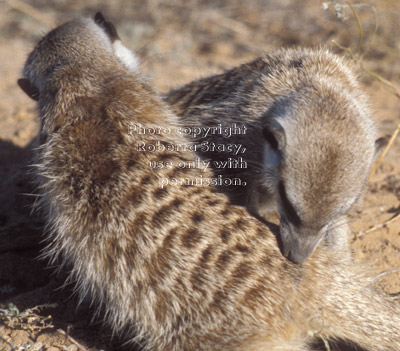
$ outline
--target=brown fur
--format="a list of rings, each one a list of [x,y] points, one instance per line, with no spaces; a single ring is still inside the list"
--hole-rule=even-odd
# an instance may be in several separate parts
[[[226,197],[210,186],[166,186],[160,189],[160,179],[173,177],[190,183],[201,177],[212,177],[210,172],[187,168],[149,169],[148,162],[164,158],[173,162],[194,160],[195,154],[188,151],[143,152],[137,149],[138,142],[155,143],[189,143],[179,133],[157,135],[130,133],[132,122],[148,129],[159,125],[166,128],[177,126],[178,120],[138,73],[130,72],[114,55],[107,35],[90,19],[82,19],[60,26],[42,39],[28,58],[23,75],[39,93],[38,109],[41,118],[40,145],[37,151],[37,175],[43,194],[42,199],[49,227],[47,256],[72,265],[71,279],[76,280],[78,293],[83,297],[89,293],[106,311],[106,319],[116,331],[129,330],[129,340],[142,344],[144,350],[171,351],[246,351],[309,350],[308,344],[316,333],[333,338],[345,338],[376,351],[397,350],[400,343],[400,309],[397,303],[373,287],[360,271],[359,265],[349,261],[348,256],[326,250],[324,244],[302,265],[295,265],[282,257],[273,233],[274,227],[261,222],[251,215],[242,207],[232,205]]]
[[[247,128],[246,133],[225,138],[217,134],[201,135],[194,140],[200,147],[204,141],[220,144],[234,143],[242,145],[246,152],[236,155],[226,152],[199,151],[199,156],[211,160],[210,166],[215,165],[214,161],[242,158],[246,164],[243,168],[214,168],[214,172],[228,178],[238,178],[243,181],[237,185],[220,187],[234,203],[245,206],[253,213],[265,216],[270,210],[278,210],[281,217],[281,237],[285,255],[298,264],[309,257],[323,237],[334,249],[347,250],[347,228],[345,216],[348,211],[362,196],[375,151],[375,128],[371,120],[367,99],[363,93],[350,63],[324,49],[309,49],[299,48],[280,50],[215,76],[196,81],[170,92],[165,98],[185,126],[195,128],[215,126],[219,123],[228,127],[234,123]]]

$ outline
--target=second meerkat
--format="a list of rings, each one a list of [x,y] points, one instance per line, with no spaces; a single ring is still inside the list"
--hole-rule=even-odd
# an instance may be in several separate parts
[[[299,49],[283,49],[217,75],[196,81],[172,91],[166,96],[166,100],[179,117],[182,124],[198,133],[194,139],[200,156],[211,161],[215,173],[233,180],[231,185],[221,187],[234,203],[245,206],[253,213],[263,216],[269,211],[277,209],[280,215],[280,233],[284,255],[294,262],[300,263],[310,256],[322,239],[328,241],[333,248],[347,249],[347,226],[345,215],[354,204],[362,197],[374,156],[383,143],[377,139],[368,101],[360,86],[350,62],[324,49]],[[239,133],[227,138],[219,133],[206,133],[209,128],[220,125],[227,128],[237,125],[246,127],[245,133]],[[207,145],[223,145],[228,143],[239,145],[245,152],[234,155],[230,149],[211,150]],[[241,166],[230,167],[235,159],[240,161]]]

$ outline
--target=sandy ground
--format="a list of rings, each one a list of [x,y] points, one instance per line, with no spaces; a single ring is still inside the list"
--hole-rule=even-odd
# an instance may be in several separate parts
[[[139,1],[123,0],[104,2],[90,0],[85,2],[60,0],[49,2],[43,0],[29,1],[30,8],[22,7],[18,1],[0,1],[0,253],[0,350],[64,350],[73,351],[89,349],[115,350],[123,348],[120,340],[101,324],[101,317],[89,318],[96,312],[85,301],[79,308],[70,286],[62,287],[66,273],[56,274],[54,268],[37,258],[41,245],[42,224],[39,216],[30,210],[34,197],[27,195],[35,191],[30,184],[29,167],[31,153],[30,144],[38,131],[38,120],[34,112],[34,104],[16,86],[26,56],[39,38],[54,25],[78,16],[91,16],[100,9],[114,21],[124,42],[138,54],[142,61],[141,68],[161,93],[197,78],[221,71],[282,46],[312,46],[327,45],[337,52],[344,52],[333,45],[332,40],[351,49],[356,54],[359,50],[359,30],[354,17],[348,9],[336,14],[332,6],[326,11],[321,10],[322,2],[313,0],[300,1],[290,0],[179,1],[157,0]],[[400,219],[386,223],[400,213],[400,136],[395,141],[377,172],[370,179],[368,191],[363,202],[351,212],[350,221],[353,232],[349,240],[355,256],[371,265],[370,274],[376,275],[381,287],[391,294],[400,292]],[[363,50],[368,49],[363,58],[365,68],[396,84],[400,77],[400,25],[400,2],[396,0],[366,0],[367,6],[357,7],[363,27]],[[363,80],[374,107],[376,122],[382,134],[392,134],[400,121],[400,100],[387,90],[384,84],[364,72]],[[379,20],[379,27],[374,35],[375,19]],[[346,17],[344,21],[338,20],[338,15]]]

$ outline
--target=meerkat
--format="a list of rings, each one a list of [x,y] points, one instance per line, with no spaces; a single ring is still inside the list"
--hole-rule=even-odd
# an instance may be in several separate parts
[[[181,167],[194,162],[198,156],[191,149],[175,150],[173,145],[191,143],[184,134],[172,132],[179,127],[179,119],[139,72],[133,72],[123,60],[130,58],[117,52],[108,24],[96,15],[97,22],[87,18],[74,20],[56,28],[42,38],[28,57],[19,84],[26,93],[38,101],[38,112],[41,122],[35,164],[37,179],[42,193],[41,200],[49,230],[47,234],[48,245],[44,253],[51,259],[71,266],[71,276],[81,297],[90,295],[97,304],[105,309],[105,319],[117,332],[128,331],[127,340],[139,344],[143,350],[166,351],[306,351],[316,335],[345,339],[375,351],[399,350],[400,345],[400,305],[373,285],[363,272],[363,267],[339,252],[326,249],[324,243],[317,248],[312,257],[301,265],[294,264],[281,255],[275,236],[277,228],[253,216],[243,207],[231,204],[228,197],[206,182],[214,176],[208,168]],[[144,143],[158,152],[142,151],[138,145]],[[151,163],[164,161],[164,166],[150,167]]]
[[[384,144],[384,138],[377,139],[368,101],[360,86],[350,62],[324,49],[297,48],[293,49],[283,49],[217,75],[196,81],[172,91],[165,98],[193,138],[200,156],[209,160],[214,173],[237,181],[221,188],[234,203],[245,206],[254,214],[264,216],[271,211],[277,211],[280,216],[280,235],[284,255],[294,262],[301,263],[311,255],[321,240],[325,239],[331,247],[346,250],[348,246],[346,213],[362,197],[374,155]],[[214,149],[210,146],[221,146],[234,143],[240,151],[236,153],[232,148]],[[217,130],[218,125],[232,130],[232,135],[228,137]],[[243,130],[234,131],[239,125]]]

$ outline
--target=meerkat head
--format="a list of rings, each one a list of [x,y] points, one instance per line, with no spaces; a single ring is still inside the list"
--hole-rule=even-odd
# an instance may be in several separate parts
[[[321,240],[326,237],[331,229],[340,224],[340,219],[362,196],[374,156],[382,144],[380,140],[375,143],[375,130],[370,119],[359,115],[369,113],[366,109],[355,106],[349,98],[342,96],[337,104],[338,95],[332,95],[332,91],[326,91],[324,96],[316,97],[315,93],[305,88],[303,92],[277,99],[268,110],[265,117],[266,124],[263,129],[265,144],[264,163],[266,180],[264,185],[274,196],[277,204],[281,222],[280,227],[283,252],[292,262],[301,263],[311,255]],[[336,90],[335,94],[346,94]],[[343,123],[336,122],[343,119]]]
[[[91,67],[104,65],[116,58],[127,68],[133,72],[137,69],[139,62],[138,58],[128,49],[123,45],[114,26],[111,22],[106,20],[102,14],[98,12],[93,20],[89,18],[84,18],[71,21],[64,24],[54,29],[41,39],[29,56],[24,68],[24,78],[18,79],[18,84],[25,93],[34,100],[38,101],[49,79],[60,69],[70,65],[81,66],[84,70],[86,65],[90,65]]]
[[[94,19],[84,18],[71,21],[57,27],[42,38],[28,57],[23,72],[25,77],[18,80],[18,84],[27,95],[38,102],[38,108],[42,117],[39,136],[37,141],[41,144],[47,139],[47,135],[56,129],[68,115],[69,108],[74,105],[77,99],[97,96],[100,87],[106,85],[106,82],[101,83],[102,77],[106,77],[109,72],[136,72],[138,61],[134,54],[122,45],[114,25],[105,19],[101,13],[97,13]],[[56,111],[50,111],[53,106],[58,106]]]

